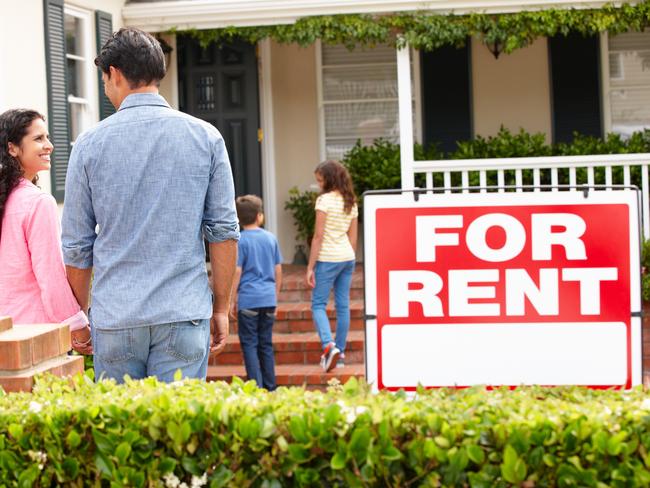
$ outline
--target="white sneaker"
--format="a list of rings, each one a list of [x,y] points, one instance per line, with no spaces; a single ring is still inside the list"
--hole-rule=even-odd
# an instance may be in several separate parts
[[[332,368],[333,369],[340,354],[340,351],[335,345],[329,352],[326,359],[324,368],[325,372],[329,372]]]
[[[335,342],[331,342],[324,348],[323,353],[320,358],[320,367],[327,372],[326,367],[327,358],[331,349],[335,347]]]

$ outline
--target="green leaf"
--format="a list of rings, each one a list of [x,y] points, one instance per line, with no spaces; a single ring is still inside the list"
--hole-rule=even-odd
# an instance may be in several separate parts
[[[291,417],[289,426],[292,437],[299,442],[304,443],[308,442],[308,438],[306,434],[306,424],[304,418],[301,416],[297,415]]]
[[[398,460],[402,458],[402,454],[398,449],[391,445],[391,446],[386,447],[382,452],[382,453],[381,457],[386,460],[392,461],[394,460]]]
[[[169,457],[162,457],[159,463],[158,468],[161,474],[165,474],[173,472],[178,462],[174,459]]]
[[[520,458],[515,450],[511,445],[507,445],[504,452],[504,460],[501,466],[501,472],[505,480],[511,483],[516,484],[523,482],[526,477],[527,471],[527,467],[524,461]]]
[[[339,452],[336,452],[331,459],[330,465],[332,469],[336,470],[340,470],[345,468],[346,462],[346,457],[343,453]]]
[[[440,447],[444,449],[448,449],[451,445],[449,441],[446,437],[442,436],[437,436],[434,438],[434,442]]]
[[[480,446],[476,445],[468,445],[467,448],[467,452],[469,459],[473,462],[478,465],[482,465],[485,460],[485,454],[483,450]]]
[[[72,480],[76,479],[79,473],[79,467],[80,469],[79,462],[74,457],[68,457],[63,460],[62,466],[67,477]]]
[[[175,382],[180,382],[182,379],[182,373],[181,369],[177,369],[174,374],[173,378]]]
[[[193,457],[183,456],[181,462],[182,465],[186,472],[190,473],[194,475],[199,476],[203,474],[203,470],[200,467],[197,459]]]
[[[81,441],[81,437],[76,431],[72,430],[71,430],[68,435],[67,434],[66,441],[67,445],[71,448],[75,448],[80,445]]]
[[[119,464],[125,464],[128,458],[131,453],[131,446],[125,442],[121,442],[118,446],[115,451],[115,455],[117,459]]]

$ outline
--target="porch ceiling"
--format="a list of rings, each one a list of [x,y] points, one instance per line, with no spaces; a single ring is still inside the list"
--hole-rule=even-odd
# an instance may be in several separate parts
[[[152,32],[160,32],[175,28],[182,30],[190,28],[201,29],[220,28],[230,26],[251,26],[289,24],[303,17],[322,15],[378,13],[408,11],[429,11],[433,13],[452,13],[462,14],[470,12],[502,13],[558,7],[597,8],[612,2],[583,0],[357,0],[353,1],[347,0],[176,0],[148,1],[138,0],[126,4],[122,11],[125,25],[136,27]]]

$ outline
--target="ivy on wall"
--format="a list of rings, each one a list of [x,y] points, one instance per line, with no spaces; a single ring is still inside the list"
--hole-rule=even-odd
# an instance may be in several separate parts
[[[650,25],[650,0],[645,0],[636,4],[625,3],[619,6],[609,4],[597,9],[552,9],[499,14],[472,13],[467,15],[445,15],[422,12],[373,15],[365,14],[304,17],[292,24],[252,27],[230,27],[215,29],[181,31],[199,40],[204,47],[214,42],[220,44],[239,39],[252,43],[268,38],[282,44],[295,43],[304,46],[312,44],[318,39],[327,44],[342,44],[351,49],[357,46],[371,46],[382,43],[398,47],[408,44],[419,50],[430,51],[445,45],[461,46],[471,37],[476,37],[488,46],[497,56],[499,52],[509,53],[531,44],[535,39],[577,32],[587,36],[606,31],[613,34],[629,31],[640,31]],[[171,29],[177,34],[181,30]]]

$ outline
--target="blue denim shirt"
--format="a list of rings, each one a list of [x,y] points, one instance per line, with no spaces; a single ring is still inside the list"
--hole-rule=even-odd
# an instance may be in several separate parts
[[[80,136],[73,147],[66,178],[66,190],[62,224],[62,244],[65,264],[81,269],[94,268],[90,322],[97,328],[114,329],[209,318],[212,313],[212,297],[206,274],[204,236],[210,243],[239,239],[232,173],[223,138],[212,125],[171,108],[160,95],[149,93],[128,95],[117,112]]]

